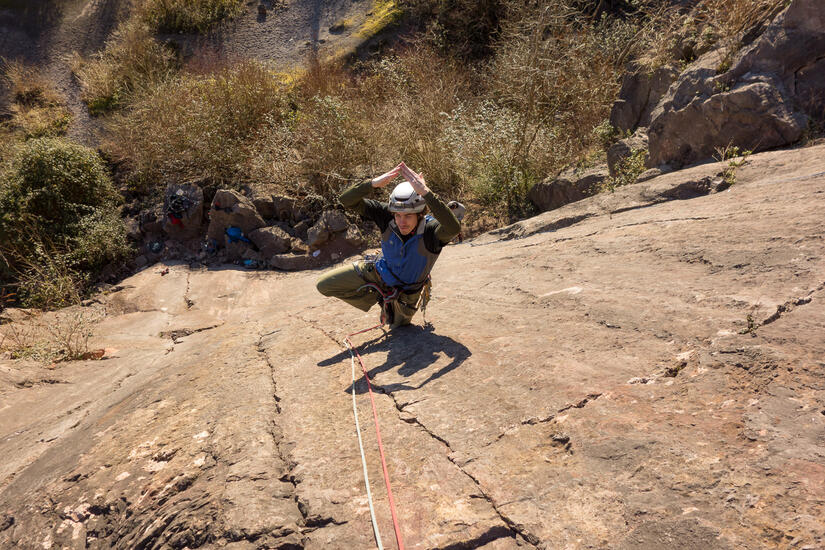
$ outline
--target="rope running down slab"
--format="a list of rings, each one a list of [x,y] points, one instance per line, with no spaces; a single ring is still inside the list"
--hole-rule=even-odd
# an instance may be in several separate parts
[[[380,457],[390,508],[398,550],[404,550],[400,527],[397,517],[382,441],[375,402],[369,377],[360,354],[351,341],[350,337],[383,327],[383,322],[375,326],[355,332],[347,336],[344,341],[351,354],[352,392],[353,407],[364,475],[372,523],[378,549],[383,550],[381,539],[376,519],[367,471],[366,460],[361,435],[355,396],[355,358],[357,358],[366,381],[372,408]]]

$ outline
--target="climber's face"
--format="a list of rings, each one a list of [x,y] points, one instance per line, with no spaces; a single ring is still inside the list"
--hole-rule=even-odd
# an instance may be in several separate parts
[[[401,234],[405,236],[411,234],[417,227],[419,220],[419,214],[415,213],[405,213],[395,212],[394,217],[395,221]]]

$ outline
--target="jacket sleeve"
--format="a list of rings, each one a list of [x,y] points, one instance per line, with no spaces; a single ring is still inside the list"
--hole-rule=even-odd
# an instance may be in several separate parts
[[[360,183],[354,184],[343,191],[339,198],[339,202],[346,208],[355,212],[367,219],[374,221],[383,232],[393,217],[389,212],[386,205],[380,202],[366,198],[373,189],[371,180],[367,180]]]
[[[447,244],[458,235],[461,229],[460,223],[453,213],[442,200],[438,195],[431,191],[423,197],[427,205],[438,223],[438,225],[435,229],[435,236],[442,246]]]

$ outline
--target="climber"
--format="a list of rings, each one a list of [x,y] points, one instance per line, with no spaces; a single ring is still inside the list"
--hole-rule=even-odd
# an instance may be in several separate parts
[[[443,247],[460,233],[460,224],[453,212],[439,197],[428,188],[422,174],[414,172],[402,162],[385,174],[352,186],[345,190],[340,197],[340,202],[346,207],[375,222],[382,233],[381,242],[382,254],[375,260],[364,260],[329,271],[318,280],[317,287],[321,294],[338,298],[364,311],[368,311],[377,301],[382,307],[381,322],[393,328],[408,324],[417,310],[423,293],[422,307],[426,307],[430,284],[429,274]],[[394,188],[387,203],[365,198],[373,188],[383,188],[400,175],[407,179]],[[427,216],[426,209],[431,209],[432,216]]]

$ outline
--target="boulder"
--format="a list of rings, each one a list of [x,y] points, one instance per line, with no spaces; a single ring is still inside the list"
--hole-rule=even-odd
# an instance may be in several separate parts
[[[307,241],[311,249],[317,249],[329,240],[336,234],[347,230],[349,223],[344,212],[337,210],[329,210],[322,213],[318,221],[311,227],[307,230]]]
[[[235,191],[229,190],[218,190],[213,199],[210,211],[210,221],[207,237],[219,243],[225,243],[225,231],[227,227],[234,226],[239,227],[244,235],[249,235],[253,230],[266,226],[265,222],[255,208],[254,204],[247,198]]]
[[[162,222],[159,219],[159,212],[156,212],[154,208],[153,209],[145,210],[140,213],[139,227],[142,234],[148,236],[157,236],[162,232],[163,226]]]
[[[307,239],[310,249],[317,249],[329,240],[330,236],[330,232],[323,223],[320,221],[308,229],[307,234]]]
[[[142,232],[140,226],[140,220],[138,216],[130,216],[125,218],[124,219],[124,224],[126,228],[126,232],[127,238],[132,241],[139,242],[142,237]]]
[[[611,146],[607,152],[607,163],[610,176],[615,178],[617,170],[623,160],[638,151],[648,149],[648,138],[643,129],[638,129],[631,137],[620,140]]]
[[[624,74],[618,100],[614,102],[610,116],[610,122],[612,126],[623,134],[634,131],[637,127],[647,127],[650,122],[651,114],[658,103],[679,75],[679,71],[675,67],[669,66],[662,67],[650,73],[644,71],[637,66],[632,66],[631,70]]]
[[[349,227],[349,223],[344,212],[337,210],[330,210],[322,213],[320,220],[324,222],[329,230],[333,233],[344,231]]]
[[[344,240],[349,244],[355,247],[360,247],[364,245],[365,241],[361,233],[356,226],[349,226],[346,231],[344,235]]]
[[[591,189],[600,184],[608,178],[609,174],[606,166],[602,165],[585,170],[570,169],[563,172],[557,176],[536,184],[529,190],[529,198],[541,211],[551,210],[572,202],[580,200],[588,196]]]
[[[293,238],[291,242],[291,247],[290,252],[298,254],[305,254],[309,252],[309,247],[307,243],[298,238]]]
[[[650,140],[649,166],[672,162],[676,167],[710,158],[720,148],[734,145],[753,152],[790,144],[801,138],[810,118],[825,119],[825,13],[819,0],[793,0],[787,8],[775,18],[760,36],[734,55],[718,50],[707,53],[688,68],[670,88],[652,114],[648,133]]]
[[[281,228],[273,226],[253,230],[249,235],[249,237],[265,258],[277,254],[281,254],[290,251],[294,238]]]
[[[163,208],[164,215],[163,224],[163,231],[171,237],[180,240],[186,240],[199,236],[203,219],[203,208],[204,198],[202,189],[198,185],[188,183],[184,184],[170,184],[166,189]]]
[[[223,242],[226,252],[226,258],[231,261],[244,259],[249,252],[253,250],[250,244],[242,241],[231,241],[227,236]]]
[[[297,236],[305,240],[309,239],[308,238],[308,231],[311,226],[307,220],[302,220],[294,225],[293,229],[296,235]]]
[[[272,195],[273,206],[275,213],[274,217],[282,221],[295,221],[303,217],[303,213],[297,204],[297,200],[293,198],[284,196]]]
[[[261,197],[253,199],[253,204],[258,212],[262,217],[267,219],[271,219],[276,217],[276,211],[274,203],[272,197]]]

